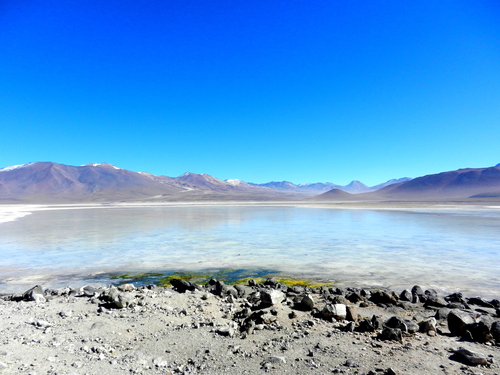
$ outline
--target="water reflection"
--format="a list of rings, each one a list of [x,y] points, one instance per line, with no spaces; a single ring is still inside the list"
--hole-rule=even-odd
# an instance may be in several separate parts
[[[419,282],[437,286],[463,289],[486,288],[493,291],[500,291],[499,264],[496,256],[500,249],[500,213],[494,210],[467,211],[423,210],[392,211],[388,210],[341,210],[321,208],[287,207],[113,207],[96,209],[39,211],[14,222],[2,223],[0,227],[0,249],[2,256],[2,275],[10,277],[37,274],[58,274],[89,273],[122,270],[162,270],[167,269],[192,270],[212,268],[267,268],[280,270],[286,273],[330,278],[351,283],[365,283],[371,285],[399,285]]]

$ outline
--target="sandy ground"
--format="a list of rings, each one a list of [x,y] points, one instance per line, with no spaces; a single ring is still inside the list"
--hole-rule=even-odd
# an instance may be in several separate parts
[[[482,344],[462,340],[449,334],[445,321],[438,322],[438,332],[404,334],[402,341],[384,341],[377,338],[381,331],[366,333],[345,331],[347,320],[328,321],[314,317],[312,313],[295,309],[289,298],[262,311],[270,311],[275,318],[271,324],[259,324],[246,338],[237,328],[232,337],[228,334],[228,329],[245,308],[251,306],[254,311],[257,305],[250,303],[248,298],[234,298],[203,291],[180,293],[170,288],[150,287],[123,292],[133,303],[123,308],[106,308],[97,297],[66,295],[47,297],[47,301],[0,301],[0,373],[11,374],[249,374],[271,373],[276,374],[478,374],[491,375],[500,373],[500,348],[494,344]],[[365,307],[354,303],[360,318],[376,315],[385,320],[392,315],[415,320],[435,315],[435,309],[427,309],[416,303],[410,310],[395,306],[383,309],[370,302]],[[487,366],[465,364],[453,359],[452,352],[461,346],[478,353],[488,361]],[[318,307],[324,305],[322,297],[318,294],[311,294]]]

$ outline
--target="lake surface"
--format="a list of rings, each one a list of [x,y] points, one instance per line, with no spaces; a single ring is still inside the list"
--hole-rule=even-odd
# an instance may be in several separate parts
[[[459,290],[487,297],[500,297],[500,210],[436,209],[375,210],[314,208],[296,206],[192,206],[120,207],[112,206],[99,208],[40,210],[26,216],[18,215],[17,220],[0,223],[0,292],[19,292],[21,285],[31,286],[39,282],[45,286],[82,285],[98,273],[102,282],[109,282],[102,273],[115,272],[175,270],[190,271],[213,269],[267,269],[298,277],[319,277],[336,281],[343,285],[387,286],[399,290],[418,284],[451,292]]]

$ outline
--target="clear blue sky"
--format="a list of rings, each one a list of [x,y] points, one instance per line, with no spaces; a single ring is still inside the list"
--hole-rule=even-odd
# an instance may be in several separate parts
[[[0,167],[44,160],[73,165],[105,161],[126,169],[178,177],[183,172],[206,173],[221,179],[236,178],[252,182],[287,180],[297,183],[324,181],[345,184],[355,178],[369,185],[404,176],[412,177],[465,167],[486,167],[500,163],[500,2],[476,0],[424,1],[379,0],[279,1],[103,0],[0,0]]]

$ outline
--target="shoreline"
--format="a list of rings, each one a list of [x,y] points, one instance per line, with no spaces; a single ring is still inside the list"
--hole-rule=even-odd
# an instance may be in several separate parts
[[[89,209],[158,207],[253,207],[289,207],[342,209],[353,210],[399,210],[403,211],[414,210],[500,210],[500,202],[496,201],[415,201],[411,202],[405,201],[345,201],[333,202],[311,201],[295,201],[290,201],[186,201],[164,202],[130,202],[100,203],[72,203],[50,204],[0,203],[0,224],[21,219],[38,211]]]
[[[212,269],[194,270],[186,268],[169,271],[157,270],[130,271],[118,269],[109,272],[58,274],[43,274],[23,276],[12,276],[0,281],[0,297],[14,293],[24,288],[28,288],[35,284],[40,284],[52,289],[56,289],[71,286],[78,288],[88,285],[99,288],[103,288],[125,284],[131,284],[137,287],[145,287],[152,286],[157,287],[170,286],[169,284],[161,281],[179,277],[185,280],[199,283],[202,278],[206,280],[199,285],[203,285],[211,278],[219,279],[230,285],[240,285],[246,282],[250,278],[261,280],[265,278],[273,278],[283,281],[285,285],[290,286],[327,285],[332,287],[347,288],[359,288],[371,290],[382,290],[389,289],[398,294],[416,284],[420,284],[423,288],[436,290],[441,294],[447,294],[460,293],[469,298],[479,298],[500,299],[500,291],[496,288],[491,289],[478,287],[471,288],[457,287],[435,283],[430,283],[414,280],[396,284],[379,281],[367,281],[361,279],[357,281],[336,279],[330,277],[312,276],[305,274],[296,274],[276,270],[238,269]],[[225,275],[234,272],[245,276],[231,276],[229,281]],[[124,278],[123,275],[130,275]]]

